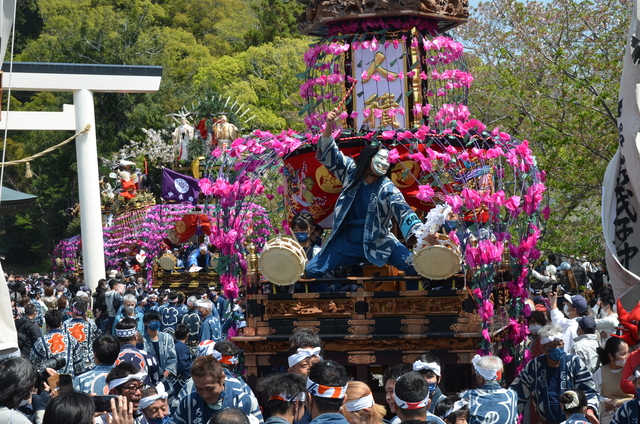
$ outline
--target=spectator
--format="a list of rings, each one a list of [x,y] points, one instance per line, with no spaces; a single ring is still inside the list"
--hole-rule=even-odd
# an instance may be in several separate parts
[[[78,343],[79,354],[82,358],[82,369],[81,373],[93,369],[94,365],[94,355],[92,345],[99,334],[98,329],[94,321],[86,318],[87,308],[86,300],[76,297],[71,307],[72,319],[65,321],[62,326],[63,333],[70,334]]]
[[[347,386],[346,397],[347,400],[340,409],[340,412],[350,424],[383,424],[384,418],[386,414],[386,408],[382,405],[376,404],[370,388],[363,382],[353,380],[348,382]]]
[[[582,360],[575,356],[566,354],[564,348],[564,337],[561,326],[550,324],[540,329],[541,344],[544,354],[530,361],[512,383],[511,388],[518,393],[518,410],[522,411],[527,401],[531,398],[537,413],[542,419],[549,423],[560,423],[563,419],[564,415],[560,406],[561,389],[571,389],[576,388],[582,390],[587,397],[589,410],[585,413],[591,423],[597,423],[598,400],[593,379]]]
[[[594,373],[599,368],[599,360],[597,351],[599,347],[598,337],[596,333],[596,324],[594,319],[590,316],[586,316],[578,319],[578,328],[577,332],[578,336],[574,341],[575,342],[571,350],[570,354],[578,356],[582,359],[590,373]]]
[[[543,353],[540,347],[540,339],[538,335],[540,329],[547,324],[547,319],[545,314],[547,311],[544,305],[536,304],[538,305],[534,305],[535,310],[532,311],[528,319],[529,329],[530,334],[529,337],[529,345],[528,345],[532,358],[542,355]]]
[[[431,401],[428,411],[433,414],[436,406],[439,401],[445,398],[441,390],[438,385],[441,378],[441,369],[440,360],[434,354],[422,354],[413,364],[413,371],[418,371],[425,379],[428,382]]]
[[[196,358],[193,362],[191,369],[191,375],[194,388],[183,396],[181,392],[177,408],[173,417],[176,424],[194,423],[196,417],[201,417],[202,422],[207,422],[215,412],[232,407],[238,407],[248,415],[252,415],[262,423],[263,419],[259,409],[253,409],[251,397],[242,391],[242,386],[232,381],[227,381],[223,368],[214,357],[206,355]],[[183,389],[184,394],[187,385]]]
[[[412,366],[408,364],[399,364],[386,369],[383,375],[383,384],[385,392],[385,399],[391,413],[397,415],[391,419],[391,424],[399,424],[400,420],[397,414],[397,410],[394,396],[394,391],[397,380],[403,375],[412,371]]]
[[[348,377],[344,368],[336,362],[327,360],[314,364],[310,371],[306,384],[308,395],[307,404],[312,421],[311,424],[348,424],[346,420],[339,412],[341,407],[345,401]]]
[[[619,325],[618,314],[613,310],[615,303],[615,298],[611,289],[605,288],[600,293],[598,303],[602,312],[603,317],[596,319],[596,330],[600,332],[601,340],[604,344],[609,337],[610,339],[610,334],[615,334],[616,330]]]
[[[73,383],[74,391],[87,394],[107,395],[109,391],[106,379],[108,374],[112,370],[120,352],[120,345],[117,339],[109,334],[102,335],[95,339],[92,345],[93,349],[94,359],[96,366],[91,370],[75,377]]]
[[[266,404],[270,411],[271,415],[265,422],[265,424],[292,424],[300,421],[305,413],[306,387],[305,380],[302,376],[291,373],[284,374],[273,374],[266,377],[259,381],[257,387],[258,392],[267,400]]]
[[[620,383],[623,369],[629,353],[629,346],[623,339],[616,337],[611,337],[605,344],[605,348],[599,348],[598,351],[601,366],[594,374],[594,379],[597,390],[601,396],[599,411],[601,424],[609,424],[617,409],[627,400],[633,399],[633,395],[625,393],[621,390]]]
[[[57,357],[61,357],[65,359],[65,364],[58,372],[74,375],[84,372],[84,364],[78,343],[70,334],[64,332],[60,329],[62,314],[60,310],[51,310],[45,316],[47,334],[40,338],[35,342],[30,354],[31,362],[37,366],[44,361]]]
[[[518,398],[517,393],[510,389],[505,389],[500,386],[500,381],[502,377],[503,367],[502,361],[499,357],[493,356],[487,356],[481,357],[477,354],[472,361],[476,376],[477,389],[467,390],[460,394],[460,397],[467,400],[469,406],[470,414],[468,420],[469,424],[480,424],[486,422],[490,422],[496,424],[516,424],[518,420],[518,415],[517,406]]]
[[[440,418],[428,412],[428,408],[431,401],[429,388],[428,384],[424,378],[419,372],[412,371],[398,378],[394,391],[394,398],[396,405],[396,411],[402,423],[415,424],[419,422],[433,424],[445,424]]]
[[[469,417],[469,408],[467,400],[455,396],[445,397],[437,406],[434,413],[443,420],[447,424],[467,424]],[[490,423],[494,421],[486,421]]]
[[[14,424],[32,424],[30,420],[23,414],[16,409],[20,406],[24,406],[28,403],[31,396],[31,391],[36,383],[37,376],[35,367],[30,363],[28,359],[21,357],[10,357],[0,361],[0,381],[2,381],[2,385],[0,385],[0,422]]]
[[[128,293],[123,298],[123,307],[121,311],[117,314],[114,321],[115,325],[116,325],[125,318],[131,319],[135,321],[137,325],[137,330],[141,333],[139,334],[144,334],[145,329],[143,319],[143,314],[137,311],[136,310],[137,300],[135,295]],[[113,330],[113,335],[116,335],[115,328]]]
[[[159,366],[160,373],[166,378],[170,374],[177,375],[177,359],[174,341],[172,336],[166,333],[160,332],[162,316],[156,311],[150,311],[144,314],[143,321],[145,327],[145,331],[143,335],[144,350],[154,356]]]
[[[59,395],[51,400],[47,407],[44,415],[43,424],[57,424],[61,423],[70,424],[93,424],[95,407],[92,398],[84,394],[71,392],[67,392]],[[112,424],[133,424],[133,417],[124,397],[119,397],[117,406],[115,401],[111,409],[115,411],[109,421]]]
[[[550,313],[552,323],[560,325],[563,330],[563,337],[565,353],[570,353],[575,339],[577,336],[578,323],[577,319],[587,315],[589,308],[585,298],[579,295],[570,296],[565,294],[565,304],[564,308],[567,319],[557,307],[557,292],[551,291],[548,296],[551,309]]]
[[[35,343],[41,336],[41,330],[35,319],[37,315],[37,306],[29,302],[24,308],[24,313],[23,317],[16,321],[16,326],[20,350],[23,357],[30,358],[31,349]]]
[[[587,399],[584,393],[578,389],[572,389],[564,392],[561,397],[562,408],[565,414],[566,419],[563,424],[588,424],[587,418],[585,414],[587,410]]]

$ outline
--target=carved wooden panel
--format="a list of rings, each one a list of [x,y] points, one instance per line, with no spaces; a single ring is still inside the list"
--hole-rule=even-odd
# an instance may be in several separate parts
[[[428,331],[428,327],[423,325],[415,324],[410,324],[408,325],[402,326],[400,329],[401,332],[411,334],[418,334],[425,333]]]
[[[348,328],[348,332],[357,335],[365,335],[370,334],[375,330],[374,327],[370,326],[352,326]]]
[[[323,317],[338,317],[351,316],[354,312],[354,302],[349,299],[324,299],[322,300],[280,301],[270,301],[266,303],[264,319],[267,320],[271,318],[282,317],[322,316]]]
[[[382,299],[371,299],[369,303],[369,313],[375,316],[402,315],[458,315],[462,307],[460,299],[456,298],[420,298]]]
[[[259,367],[260,366],[270,366],[270,360],[269,356],[263,356],[261,355],[257,357]]]
[[[367,364],[365,365],[377,363],[376,362],[376,357],[373,355],[349,355],[348,358],[348,362],[352,364]]]

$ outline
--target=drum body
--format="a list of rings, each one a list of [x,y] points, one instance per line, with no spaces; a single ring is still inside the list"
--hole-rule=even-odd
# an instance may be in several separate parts
[[[414,252],[412,256],[412,263],[415,269],[421,276],[434,280],[443,280],[451,277],[459,271],[462,261],[459,246],[448,238],[448,236],[442,234],[438,234],[438,244],[428,245]]]
[[[304,249],[293,239],[284,237],[273,239],[267,242],[258,260],[259,268],[262,275],[271,283],[283,286],[287,286],[293,284],[300,279],[304,273],[305,267],[307,261]]]
[[[175,267],[177,264],[177,258],[172,254],[168,252],[164,254],[158,259],[158,263],[160,267],[167,271],[173,271]]]

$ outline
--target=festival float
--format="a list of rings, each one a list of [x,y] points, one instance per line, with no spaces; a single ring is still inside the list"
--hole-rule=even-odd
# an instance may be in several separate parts
[[[232,339],[244,349],[249,382],[255,382],[265,367],[285,366],[289,335],[303,327],[321,335],[327,356],[353,368],[358,379],[367,380],[373,364],[384,366],[412,362],[426,351],[438,355],[443,365],[444,390],[452,392],[469,386],[472,376],[470,362],[476,352],[498,354],[513,372],[528,360],[521,344],[528,334],[526,316],[531,312],[525,303],[530,265],[541,256],[536,246],[550,209],[544,203],[545,173],[537,167],[528,143],[472,118],[466,99],[473,80],[464,60],[463,46],[446,32],[468,19],[465,1],[367,2],[311,1],[300,21],[302,33],[319,37],[303,57],[307,67],[299,92],[305,104],[300,111],[309,131],[287,130],[277,134],[258,130],[239,138],[207,142],[210,150],[197,158],[199,198],[197,211],[192,204],[151,206],[134,224],[141,232],[130,232],[132,218],[122,217],[120,230],[106,231],[116,241],[128,236],[145,252],[150,270],[168,256],[160,247],[170,233],[194,227],[215,249],[217,256],[211,274],[229,299],[246,293],[246,327]],[[314,158],[327,113],[339,107],[339,129],[332,133],[342,153],[355,158],[367,145],[382,144],[389,150],[393,182],[422,220],[411,260],[420,276],[406,276],[391,267],[365,266],[363,274],[331,279],[303,279],[306,256],[288,231],[289,218],[306,210],[322,228],[331,229],[335,202],[343,184]],[[170,259],[165,274],[174,277],[172,282],[154,274],[154,287],[190,289],[211,284],[199,274],[172,272]],[[207,139],[211,125],[188,121],[181,115],[182,130],[174,133],[174,141],[189,137]],[[281,223],[274,220],[274,197],[268,186],[282,180],[278,189],[287,215]],[[348,292],[314,293],[313,284],[346,283],[354,287]],[[437,232],[438,243],[427,243],[427,234]],[[226,120],[216,119],[215,125],[227,124]],[[294,282],[303,288],[294,292]]]

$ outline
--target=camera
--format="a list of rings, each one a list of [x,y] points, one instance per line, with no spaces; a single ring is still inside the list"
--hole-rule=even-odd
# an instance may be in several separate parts
[[[51,368],[55,370],[59,370],[63,368],[66,364],[66,358],[61,355],[56,355],[51,358],[40,363],[37,368],[37,372],[40,379],[40,381],[45,381],[48,379],[49,375],[46,370],[46,368]]]

